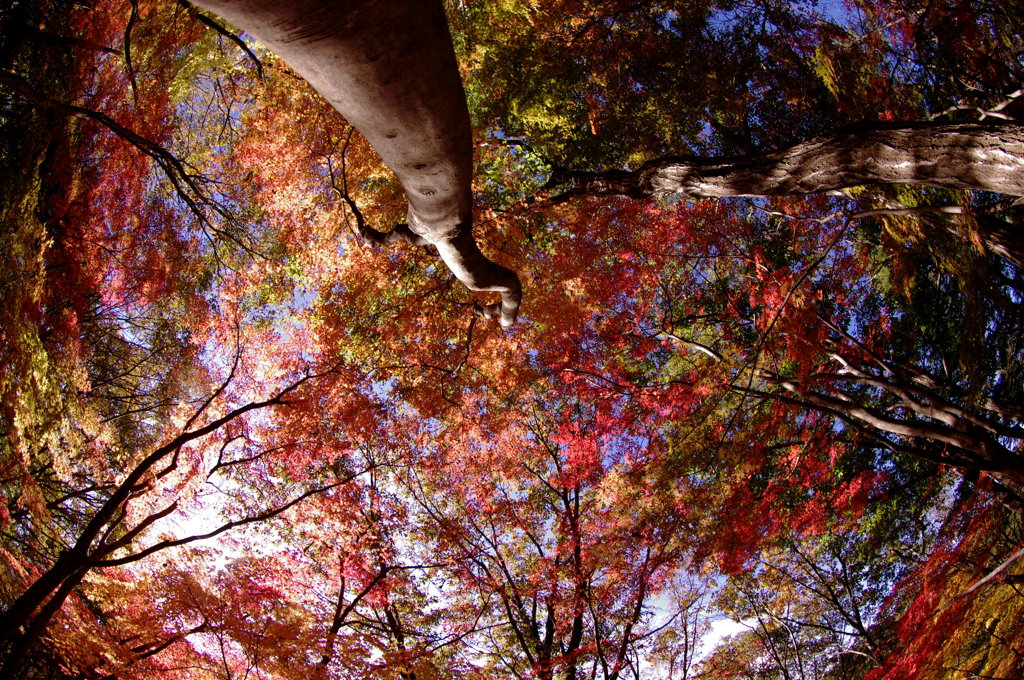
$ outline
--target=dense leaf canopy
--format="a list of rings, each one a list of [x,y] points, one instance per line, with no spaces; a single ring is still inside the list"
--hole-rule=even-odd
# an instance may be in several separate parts
[[[828,191],[714,198],[625,187],[631,172],[670,163],[747,162],[824,141],[902,129],[930,142],[956,130],[1018,140],[1024,112],[1024,10],[1010,1],[462,0],[445,6],[473,122],[475,236],[488,257],[519,274],[526,297],[511,328],[478,313],[495,298],[466,290],[428,247],[362,238],[406,221],[406,196],[370,144],[283,62],[243,32],[182,0],[15,0],[0,9],[0,404],[0,676],[14,678],[401,678],[684,679],[1021,677],[1024,645],[1024,443],[1024,251],[1019,194],[875,181]]]

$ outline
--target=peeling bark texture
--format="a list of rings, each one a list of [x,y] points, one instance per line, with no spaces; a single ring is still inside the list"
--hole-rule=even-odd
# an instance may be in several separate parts
[[[1022,233],[1021,227],[988,215],[984,215],[977,218],[978,234],[981,240],[990,251],[1002,257],[1024,272],[1024,233]]]
[[[859,185],[906,184],[987,191],[1014,196],[1024,196],[1024,125],[1005,125],[903,123],[854,126],[774,152],[730,158],[665,157],[650,161],[634,171],[583,172],[556,168],[548,187],[568,187],[555,200],[583,195],[623,195],[641,199],[677,194],[697,198],[825,193]]]
[[[472,139],[467,105],[443,9],[439,0],[202,0],[196,4],[215,13],[259,40],[303,77],[367,139],[400,182],[408,197],[408,228],[436,247],[443,261],[463,284],[475,291],[501,292],[502,302],[481,308],[484,317],[496,318],[505,328],[513,323],[522,297],[517,274],[485,258],[472,235]]]

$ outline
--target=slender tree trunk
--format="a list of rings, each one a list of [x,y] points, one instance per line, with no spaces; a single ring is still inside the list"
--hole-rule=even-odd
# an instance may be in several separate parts
[[[514,322],[522,295],[518,276],[484,257],[472,236],[472,139],[467,105],[443,8],[436,0],[203,0],[197,3],[254,36],[302,76],[366,138],[397,177],[408,197],[408,228],[437,248],[441,258],[463,284],[472,290],[501,292],[502,302],[484,309],[485,316],[498,318],[504,327]]]

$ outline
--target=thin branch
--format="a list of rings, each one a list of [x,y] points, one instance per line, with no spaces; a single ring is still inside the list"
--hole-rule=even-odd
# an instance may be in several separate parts
[[[136,553],[114,559],[89,559],[89,565],[93,567],[102,567],[119,566],[140,560],[149,555],[165,549],[215,537],[232,529],[249,524],[264,521],[280,514],[309,498],[346,484],[366,472],[370,468],[362,470],[332,484],[314,488],[283,504],[259,514],[228,522],[209,532],[178,539],[161,541]]]
[[[123,41],[124,43],[124,54],[125,64],[129,79],[134,104],[138,107],[138,95],[136,74],[132,63],[131,52],[131,34],[138,17],[138,0],[129,0],[130,4],[130,15],[125,29]]]
[[[127,545],[154,523],[176,511],[179,503],[175,501],[164,509],[152,514],[132,529],[119,539],[113,542],[108,544],[104,541],[97,551],[98,553],[109,554]]]
[[[390,232],[383,232],[367,225],[364,216],[356,203],[349,193],[347,181],[347,151],[355,128],[350,126],[341,154],[341,175],[342,187],[338,187],[331,157],[326,157],[327,166],[332,188],[336,195],[343,200],[355,217],[359,234],[366,240],[382,245],[388,245],[396,242],[403,241],[415,246],[427,247],[431,244],[421,236],[415,233],[405,224],[396,224]]]
[[[941,117],[960,111],[970,111],[979,114],[979,122],[991,118],[1008,121],[1014,121],[1017,117],[1001,113],[1004,109],[1013,103],[1024,94],[1024,88],[1011,92],[1005,100],[988,109],[985,109],[979,106],[963,105],[953,105],[942,111],[930,116],[929,120],[935,120]]]
[[[900,215],[915,215],[935,213],[950,214],[964,214],[969,211],[961,206],[938,205],[940,206],[923,206],[896,208],[887,208],[864,211],[850,215],[850,219],[856,219],[875,216]]]
[[[263,66],[261,61],[249,47],[242,38],[230,31],[219,23],[202,12],[187,0],[178,0],[179,5],[186,9],[189,13],[201,23],[236,44],[248,57],[254,64],[259,79],[263,79],[264,75]]]
[[[970,594],[995,578],[1024,555],[1024,547],[1014,553],[984,577],[946,603],[936,611],[934,616],[940,613],[951,605],[957,600]]]
[[[203,232],[213,245],[215,255],[220,259],[216,252],[216,244],[209,231],[234,243],[253,256],[267,258],[229,231],[217,226],[206,212],[207,208],[226,222],[234,222],[232,215],[226,207],[208,195],[201,185],[211,180],[191,172],[184,162],[164,147],[141,135],[102,112],[56,100],[38,92],[27,80],[15,74],[0,70],[0,84],[9,87],[34,105],[46,110],[58,112],[68,116],[85,118],[99,124],[152,159],[171,184],[174,191],[201,225]]]

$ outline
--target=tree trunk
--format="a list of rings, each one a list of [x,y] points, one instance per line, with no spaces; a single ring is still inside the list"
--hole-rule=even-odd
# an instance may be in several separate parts
[[[304,78],[366,138],[397,177],[408,197],[408,227],[438,249],[441,258],[463,284],[472,290],[501,292],[503,302],[484,308],[485,315],[497,318],[506,327],[515,320],[522,293],[515,273],[486,259],[472,237],[472,139],[467,105],[443,9],[438,0],[202,0],[196,4],[214,12],[258,39]]]
[[[864,125],[849,128],[769,153],[727,158],[667,157],[651,160],[635,171],[612,170],[594,173],[557,168],[548,183],[548,188],[568,187],[551,200],[558,202],[577,196],[623,195],[635,198],[651,198],[675,195],[704,198],[824,193],[861,185],[905,184],[986,191],[1013,196],[1024,196],[1024,125],[1004,125],[904,123]],[[1019,267],[1024,263],[1024,237],[1011,225],[984,217],[978,221],[978,233],[987,249]]]
[[[899,125],[881,124],[849,128],[774,152],[730,158],[665,157],[650,161],[635,171],[584,172],[560,169],[553,174],[551,185],[567,184],[571,188],[562,195],[624,195],[640,199],[678,194],[696,198],[740,196],[766,196],[823,193],[861,185],[908,184],[987,191],[1014,196],[1024,196],[1024,125],[946,125],[904,123]]]

